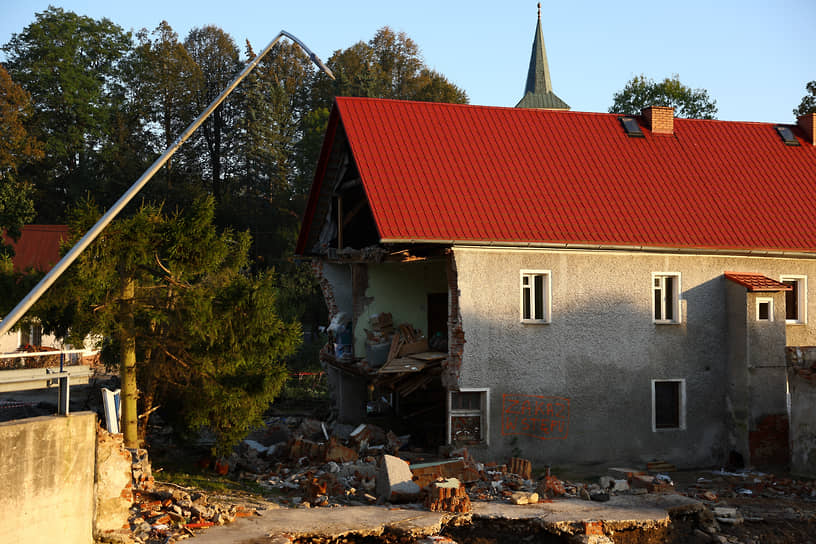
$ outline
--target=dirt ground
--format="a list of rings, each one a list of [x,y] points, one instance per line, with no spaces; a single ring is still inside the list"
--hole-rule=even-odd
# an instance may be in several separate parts
[[[725,538],[727,542],[749,544],[816,543],[816,481],[798,478],[780,470],[772,472],[748,471],[731,472],[720,470],[696,470],[671,473],[677,491],[700,500],[710,508],[736,508],[739,515],[734,523],[719,521],[719,536]]]

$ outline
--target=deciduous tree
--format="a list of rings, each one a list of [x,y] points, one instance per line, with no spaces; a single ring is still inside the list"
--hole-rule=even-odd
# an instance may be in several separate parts
[[[21,227],[35,217],[31,186],[19,173],[20,167],[35,162],[42,157],[42,144],[31,135],[27,129],[26,124],[33,111],[28,93],[13,81],[4,67],[0,64],[0,142],[0,232],[4,232],[15,240],[19,236]],[[4,246],[0,238],[0,256],[10,253],[10,248]]]
[[[717,112],[716,100],[711,99],[706,89],[693,89],[681,83],[678,75],[657,82],[640,74],[631,79],[620,92],[615,93],[609,112],[627,115],[639,115],[642,109],[651,106],[669,106],[674,108],[676,117],[690,118],[714,119]]]
[[[6,67],[13,78],[31,95],[34,109],[31,125],[32,134],[45,143],[45,158],[26,171],[36,186],[39,220],[43,222],[57,222],[63,220],[66,206],[81,199],[89,189],[97,189],[101,181],[94,173],[93,155],[111,137],[109,129],[113,124],[112,97],[120,83],[120,62],[131,49],[130,35],[107,19],[97,20],[53,7],[36,15],[36,20],[18,34],[13,34],[11,39],[3,48],[8,60]]]
[[[811,113],[816,112],[816,80],[807,83],[806,88],[807,94],[802,99],[798,107],[793,110],[794,117],[797,117]]]

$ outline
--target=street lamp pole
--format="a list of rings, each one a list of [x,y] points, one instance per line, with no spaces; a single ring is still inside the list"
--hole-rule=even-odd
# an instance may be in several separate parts
[[[0,323],[0,336],[6,334],[29,309],[76,259],[79,255],[121,211],[166,162],[238,85],[259,63],[281,38],[287,37],[303,49],[314,64],[331,78],[335,79],[332,73],[321,61],[303,42],[287,31],[283,30],[256,56],[252,59],[238,75],[209,105],[142,175],[99,220],[14,308]]]

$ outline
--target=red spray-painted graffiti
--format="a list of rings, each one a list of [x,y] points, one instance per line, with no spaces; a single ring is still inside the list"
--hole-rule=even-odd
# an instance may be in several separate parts
[[[502,421],[502,435],[521,435],[535,437],[543,440],[552,439],[566,439],[568,435],[570,398],[513,394],[503,394]]]

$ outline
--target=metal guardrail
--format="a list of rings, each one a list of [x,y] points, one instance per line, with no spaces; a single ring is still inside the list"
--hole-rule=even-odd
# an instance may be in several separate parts
[[[87,384],[94,372],[90,366],[82,365],[64,365],[65,355],[80,354],[87,352],[83,350],[58,350],[56,351],[28,352],[19,352],[0,354],[0,359],[39,357],[59,355],[61,358],[59,367],[45,368],[29,368],[5,370],[0,370],[0,393],[47,388],[58,386],[58,415],[69,415],[70,385]]]

